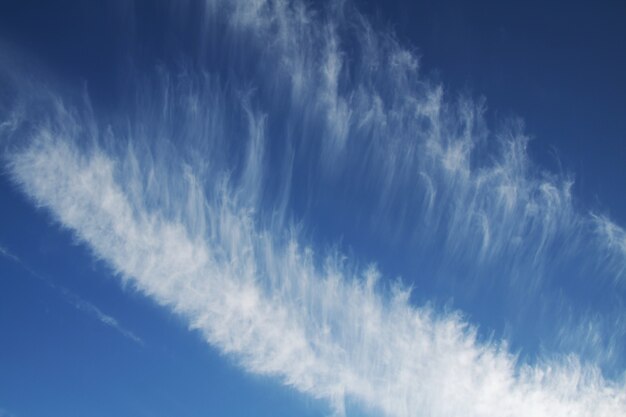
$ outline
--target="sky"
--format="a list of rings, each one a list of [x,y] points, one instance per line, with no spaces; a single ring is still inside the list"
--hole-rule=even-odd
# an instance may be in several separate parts
[[[0,1],[0,417],[49,416],[522,416],[626,416],[626,31],[624,2],[542,2],[221,0],[76,2]]]

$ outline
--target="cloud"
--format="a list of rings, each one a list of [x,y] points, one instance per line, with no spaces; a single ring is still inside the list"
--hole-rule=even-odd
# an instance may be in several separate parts
[[[325,228],[323,241],[369,242],[360,246],[374,253],[390,252],[380,263],[391,264],[417,286],[440,289],[437,295],[469,308],[490,299],[492,312],[526,336],[522,343],[515,332],[512,341],[539,349],[545,338],[555,338],[562,320],[585,321],[598,310],[618,316],[626,293],[626,253],[619,244],[620,226],[606,227],[573,196],[574,175],[547,171],[530,160],[527,150],[531,141],[521,120],[505,120],[496,129],[485,124],[485,100],[464,96],[452,97],[445,87],[422,74],[417,54],[400,44],[391,33],[378,30],[347,1],[308,7],[297,1],[215,2],[202,25],[209,27],[223,21],[228,38],[218,49],[219,64],[229,69],[229,84],[233,89],[255,87],[246,104],[263,118],[266,137],[264,146],[265,182],[259,186],[263,199],[256,208],[258,221],[286,200],[289,213],[308,230]],[[234,128],[225,124],[216,133],[207,128],[195,133],[220,148],[232,146],[218,136],[225,134],[236,144],[246,133],[228,134]],[[203,92],[201,100],[222,98],[221,108],[232,99],[230,91]],[[224,51],[242,46],[252,58],[232,59]],[[272,178],[270,166],[285,167],[279,173],[290,181]],[[170,85],[157,87],[186,96],[185,88]],[[179,115],[186,112],[173,102],[165,106]],[[229,104],[228,111],[238,113],[237,105]],[[243,164],[235,156],[230,165]],[[172,134],[173,141],[188,135]],[[181,82],[196,84],[194,77]],[[289,219],[289,214],[283,214],[274,218]],[[532,323],[543,322],[540,330]],[[613,365],[623,367],[624,360]]]
[[[603,215],[592,214],[591,216],[595,227],[594,229],[599,241],[603,243],[608,249],[604,256],[600,258],[601,261],[618,271],[620,276],[626,272],[626,265],[623,261],[626,256],[626,231],[622,228],[613,222],[607,217]]]
[[[624,355],[602,353],[606,346],[619,346],[619,340],[602,341],[611,330],[605,323],[623,300],[623,230],[606,219],[575,210],[569,176],[541,171],[527,156],[528,138],[517,120],[492,133],[484,122],[485,103],[467,98],[449,100],[443,87],[421,76],[417,56],[399,45],[392,35],[379,32],[342,1],[317,14],[298,1],[212,2],[208,5],[203,25],[225,24],[224,45],[215,46],[214,56],[224,60],[205,71],[157,69],[151,78],[140,81],[118,114],[95,115],[87,100],[70,106],[56,94],[28,91],[21,94],[20,112],[11,114],[3,132],[13,146],[5,152],[9,175],[33,201],[50,213],[137,290],[181,316],[210,343],[232,357],[247,371],[277,377],[286,385],[331,403],[339,415],[352,405],[387,416],[548,416],[619,416],[626,410],[624,379],[603,377],[597,358],[613,363]],[[503,340],[484,338],[462,313],[410,303],[411,295],[431,296],[384,278],[377,268],[347,257],[340,251],[314,248],[305,231],[324,222],[362,229],[376,247],[390,245],[400,259],[416,259],[418,284],[439,280],[463,293],[473,288],[478,300],[494,305],[493,315],[517,316],[512,333],[544,335],[557,328],[567,347],[576,333],[592,348],[588,361],[564,349],[532,360],[519,359]],[[591,299],[584,290],[608,285],[615,297]],[[226,53],[243,46],[255,62]],[[502,299],[512,313],[495,308]],[[571,324],[585,316],[589,326]]]
[[[625,411],[626,392],[622,383],[606,381],[595,367],[582,364],[574,357],[532,365],[519,364],[503,343],[478,342],[475,329],[455,313],[443,314],[409,305],[409,293],[400,284],[389,286],[379,283],[379,272],[373,267],[363,269],[351,265],[336,252],[318,264],[313,250],[302,246],[294,233],[282,240],[267,231],[257,229],[251,212],[238,206],[227,185],[220,184],[212,196],[204,196],[189,180],[186,189],[175,191],[187,197],[182,202],[204,200],[206,232],[204,239],[192,236],[185,223],[188,217],[169,218],[157,208],[131,202],[122,185],[138,183],[137,177],[119,177],[121,167],[141,158],[131,152],[114,158],[98,147],[83,152],[67,135],[52,135],[44,128],[30,147],[12,156],[10,166],[15,180],[40,205],[48,207],[61,224],[69,228],[137,289],[186,318],[210,343],[236,358],[247,371],[279,377],[284,383],[310,395],[330,401],[341,415],[346,398],[368,409],[392,416],[429,415],[454,416],[527,415],[616,416]]]
[[[0,246],[0,255],[9,259],[15,262],[17,262],[21,264],[21,260],[11,253],[5,248],[2,246]]]

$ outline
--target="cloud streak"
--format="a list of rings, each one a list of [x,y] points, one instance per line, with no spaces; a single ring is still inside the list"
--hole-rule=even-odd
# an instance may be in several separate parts
[[[100,115],[91,111],[88,98],[71,107],[55,94],[23,90],[20,105],[1,127],[7,140],[6,167],[18,186],[119,274],[142,293],[180,315],[210,343],[237,360],[246,371],[278,377],[284,384],[332,404],[338,415],[349,414],[352,407],[390,416],[620,416],[626,409],[624,377],[603,377],[597,358],[620,359],[625,320],[614,320],[616,328],[604,328],[621,311],[625,259],[624,230],[605,217],[575,210],[569,177],[544,172],[529,161],[522,123],[513,120],[494,133],[484,123],[484,103],[468,99],[448,100],[443,88],[419,75],[419,60],[386,33],[380,33],[342,1],[316,14],[299,1],[206,2],[201,26],[224,28],[224,44],[212,45],[219,62],[207,62],[205,71],[159,69],[147,80],[141,80],[120,114]],[[418,285],[433,281],[472,292],[496,305],[500,296],[513,312],[495,310],[511,319],[514,335],[538,317],[547,323],[543,335],[559,329],[566,348],[528,362],[517,357],[503,340],[484,338],[463,314],[410,303],[412,292],[400,282],[383,279],[379,269],[345,257],[340,250],[314,249],[305,231],[309,225],[337,222],[398,249],[398,258],[414,258]],[[603,286],[615,295],[598,303],[579,290]],[[243,46],[256,62],[227,53]],[[570,349],[584,355],[586,346],[593,346],[589,356],[562,355]],[[23,110],[31,108],[43,109],[43,115]],[[99,318],[101,312],[85,307]]]
[[[26,264],[18,257],[5,248],[0,245],[0,256],[10,260],[18,265],[22,268],[30,275],[38,280],[50,288],[59,292],[62,296],[63,300],[78,310],[94,318],[104,325],[111,328],[130,340],[142,346],[144,345],[143,340],[130,331],[125,328],[113,317],[102,312],[98,307],[64,287],[57,285],[47,278],[36,272]]]
[[[154,208],[132,204],[118,181],[116,166],[125,165],[137,157],[133,152],[115,160],[98,148],[83,153],[66,135],[51,136],[44,132],[28,149],[12,156],[10,167],[15,179],[37,203],[50,208],[55,217],[141,291],[181,315],[211,343],[237,358],[248,371],[278,377],[287,385],[332,403],[339,414],[343,414],[346,399],[363,407],[392,416],[430,415],[453,416],[527,415],[616,416],[623,412],[626,399],[623,384],[605,380],[596,368],[583,365],[574,357],[532,365],[520,365],[503,344],[478,342],[475,329],[454,313],[438,314],[426,308],[414,308],[408,302],[409,293],[399,285],[379,285],[379,273],[372,267],[361,270],[335,254],[318,265],[312,250],[298,244],[297,236],[291,235],[281,243],[275,237],[256,229],[250,212],[238,207],[227,187],[221,184],[213,198],[205,197],[188,181],[186,202],[204,201],[207,230],[205,239],[194,238],[184,223],[168,218]],[[122,183],[133,183],[137,178],[123,177]]]

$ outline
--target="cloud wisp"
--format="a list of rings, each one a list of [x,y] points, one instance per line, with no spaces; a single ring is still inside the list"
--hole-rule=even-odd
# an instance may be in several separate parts
[[[116,331],[128,339],[141,346],[144,346],[144,341],[132,332],[123,327],[115,318],[102,312],[97,306],[90,302],[85,300],[65,287],[60,286],[49,279],[36,272],[26,264],[18,257],[4,247],[0,246],[0,256],[17,264],[22,268],[30,275],[48,287],[56,291],[62,296],[63,300],[78,310],[94,318],[104,325],[109,327]]]
[[[187,171],[184,205],[178,220],[127,195],[122,184],[137,187],[141,179],[122,175],[118,167],[136,165],[140,158],[131,151],[114,159],[99,147],[84,152],[66,135],[52,135],[45,129],[30,147],[11,157],[10,169],[21,186],[40,205],[48,207],[61,224],[69,228],[137,289],[186,318],[210,343],[236,358],[248,371],[279,377],[285,384],[332,403],[339,414],[343,414],[346,400],[389,416],[433,415],[450,416],[533,415],[616,416],[623,412],[626,402],[624,385],[604,379],[597,368],[582,364],[574,357],[532,365],[520,365],[504,344],[479,342],[474,328],[455,313],[442,314],[409,305],[407,290],[399,284],[387,286],[379,282],[379,274],[374,267],[362,269],[352,266],[337,253],[318,263],[311,248],[301,247],[296,233],[281,239],[257,229],[251,212],[237,205],[237,199],[222,182],[211,196],[194,186],[196,179]],[[186,221],[204,225],[203,239],[194,236]],[[134,188],[142,196],[147,191]]]
[[[495,305],[499,300],[486,290],[495,286],[511,306],[515,334],[532,315],[523,305],[541,306],[546,329],[588,335],[588,345],[601,352],[618,349],[624,338],[624,320],[608,339],[603,325],[621,309],[626,250],[623,229],[601,215],[589,215],[574,209],[570,178],[535,168],[526,153],[528,140],[519,122],[511,122],[495,133],[485,127],[483,102],[447,99],[442,87],[420,76],[418,59],[387,34],[378,32],[344,2],[332,2],[319,15],[299,1],[206,2],[200,25],[219,28],[224,44],[206,46],[213,60],[200,70],[173,71],[165,65],[138,84],[119,114],[96,115],[87,98],[76,106],[67,105],[60,95],[23,88],[15,110],[0,127],[6,139],[5,161],[10,176],[36,204],[45,208],[137,290],[185,318],[210,343],[237,360],[246,371],[279,378],[284,384],[331,403],[339,416],[353,407],[390,416],[621,416],[626,408],[626,390],[623,378],[605,378],[597,364],[560,351],[532,361],[520,360],[503,341],[480,338],[478,329],[459,313],[411,304],[411,291],[401,283],[382,278],[378,268],[347,259],[340,250],[313,249],[304,231],[310,225],[339,220],[349,228],[358,228],[398,250],[398,258],[414,257],[418,284],[436,280],[482,295]],[[601,306],[570,286],[595,287],[599,283],[615,295]],[[585,329],[574,324],[591,310],[593,318]],[[227,52],[245,47],[248,58]],[[610,362],[623,354],[604,355]],[[582,304],[563,318],[561,313]]]

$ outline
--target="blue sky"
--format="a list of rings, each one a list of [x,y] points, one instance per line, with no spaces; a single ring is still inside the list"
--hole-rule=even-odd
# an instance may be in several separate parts
[[[504,5],[499,2],[378,2],[212,1],[113,2],[91,6],[69,0],[60,5],[39,1],[5,2],[0,6],[0,196],[0,416],[382,415],[387,416],[617,416],[626,409],[626,230],[626,121],[626,48],[623,5],[543,2]]]

